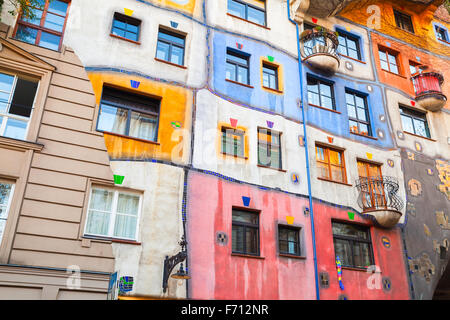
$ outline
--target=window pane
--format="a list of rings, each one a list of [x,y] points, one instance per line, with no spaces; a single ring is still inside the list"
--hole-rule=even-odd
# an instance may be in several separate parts
[[[26,27],[22,25],[19,25],[17,31],[16,35],[16,39],[32,44],[35,44],[38,31],[38,30],[32,28]]]
[[[252,213],[247,212],[233,209],[232,216],[232,220],[235,222],[243,222],[253,224],[258,224],[258,214]]]
[[[92,189],[90,204],[90,209],[93,209],[103,211],[111,211],[112,209],[112,204],[114,193],[114,192],[102,189]]]
[[[332,177],[331,175],[331,180],[339,182],[344,182],[345,180],[344,181],[343,169],[340,167],[336,167],[338,166],[331,165],[331,171]]]
[[[424,122],[417,119],[414,119],[413,122],[414,122],[415,134],[420,135],[426,137],[428,136],[426,128]]]
[[[157,119],[156,117],[136,112],[132,112],[131,116],[129,136],[147,140],[156,141],[157,137],[156,138],[157,126]]]
[[[349,121],[350,131],[354,133],[359,133],[358,124],[357,122],[351,120]]]
[[[321,83],[320,86],[320,91],[321,95],[328,96],[326,97],[330,97],[332,96],[331,91],[331,86]]]
[[[351,237],[355,238],[368,240],[369,239],[368,234],[368,228],[363,227],[356,225],[333,222],[332,225],[333,235],[339,235]]]
[[[113,28],[118,28],[124,30],[126,30],[126,22],[122,21],[119,20],[115,18],[113,21]]]
[[[349,117],[356,118],[356,109],[355,107],[351,105],[347,105],[347,108]]]
[[[156,56],[157,58],[162,60],[169,61],[169,51],[170,45],[166,43],[159,41],[158,40],[157,48],[157,52]]]
[[[49,13],[47,13],[45,20],[44,27],[60,32],[64,31],[63,30],[65,19],[65,18],[60,16]]]
[[[394,73],[398,74],[399,72],[397,65],[390,64],[390,71]]]
[[[113,34],[117,36],[124,37],[124,39],[126,35],[126,31],[121,29],[115,28],[113,28],[112,33]]]
[[[318,174],[319,177],[327,179],[330,179],[329,173],[329,169],[328,165],[323,163],[317,162]]]
[[[53,50],[58,50],[59,48],[60,40],[60,36],[57,36],[49,33],[43,32],[41,34],[41,38],[39,44],[42,47],[47,48]]]
[[[358,52],[359,51],[349,49],[348,52],[349,52],[348,56],[350,56],[352,58],[359,60],[360,58]]]
[[[360,120],[367,121],[366,112],[367,111],[363,108],[357,108],[357,113],[358,117],[356,117]]]
[[[185,49],[174,46],[172,46],[171,59],[170,63],[171,62],[179,65],[183,65],[183,60],[184,50]]]
[[[23,17],[21,18],[22,20],[32,24],[37,25],[39,26],[40,24],[43,12],[42,10],[36,9],[31,9],[32,13],[33,11],[34,16],[33,18]]]
[[[5,131],[3,136],[22,140],[26,138],[25,137],[28,122],[10,118],[7,121]]]
[[[365,135],[369,135],[369,127],[365,124],[360,124],[359,126],[359,130],[360,132],[358,133]]]
[[[6,210],[9,203],[10,193],[11,193],[12,185],[4,183],[0,183],[0,218],[5,219],[7,218],[7,214]]]
[[[279,169],[281,168],[280,155],[279,149],[275,149],[272,147],[270,162],[271,162],[270,166],[274,168],[278,168]]]
[[[89,234],[101,235],[108,236],[108,232],[110,219],[110,213],[101,212],[95,211],[90,210],[88,216],[86,227],[86,233]]]
[[[353,249],[354,255],[354,266],[357,267],[367,267],[371,265],[370,250],[369,244],[365,243],[363,243],[355,242],[354,245]]]
[[[347,38],[347,44],[348,48],[353,50],[357,51],[357,42],[354,40]]]
[[[127,32],[132,33],[137,35],[139,31],[139,27],[140,26],[136,25],[130,23],[127,23],[126,30],[127,28]]]
[[[334,165],[342,165],[341,153],[333,150],[329,150],[330,163]]]
[[[268,87],[270,86],[269,76],[268,74],[264,72],[263,75],[263,86]]]
[[[347,93],[346,94],[346,103],[350,105],[355,105],[354,95]]]
[[[253,228],[246,228],[246,253],[255,254],[259,253],[258,252],[258,234],[257,229]]]
[[[101,104],[98,126],[97,125],[98,130],[111,132],[125,135],[126,126],[128,114],[127,110],[122,109],[104,104]]]
[[[244,5],[231,0],[229,0],[228,3],[228,12],[231,14],[245,19],[245,7]]]
[[[268,155],[267,146],[268,145],[259,143],[258,146],[258,162],[260,165],[269,166],[270,166],[271,162],[271,157]]]
[[[68,3],[61,1],[55,0],[53,0],[49,2],[49,11],[60,15],[65,16],[67,11]]]
[[[316,106],[320,105],[320,101],[319,94],[308,91],[308,102],[309,104],[318,105]]]
[[[317,160],[324,161],[325,161],[325,152],[324,148],[318,147],[316,147],[316,156]]]
[[[248,64],[248,59],[246,58],[240,57],[233,54],[227,53],[227,60],[233,61],[244,65],[247,66]]]
[[[330,109],[334,109],[333,102],[334,101],[330,98],[328,97],[322,97],[322,107]]]
[[[240,226],[233,225],[232,228],[232,251],[235,252],[244,252],[244,227]]]
[[[387,63],[388,62],[382,61],[380,61],[381,68],[384,70],[389,71],[389,67]]]
[[[403,130],[412,133],[414,133],[414,128],[412,118],[407,116],[401,115],[402,122],[403,128]]]
[[[385,62],[387,62],[387,59],[386,52],[382,51],[379,51],[379,55],[380,61]]]
[[[2,73],[0,73],[0,91],[4,91],[10,93],[12,89],[12,87],[14,80],[14,76]]]
[[[162,31],[159,31],[158,37],[159,39],[163,39],[168,41],[171,42],[184,46],[184,41],[185,43],[184,37],[180,36],[176,36]]]
[[[10,108],[9,113],[25,117],[30,117],[32,110],[33,105],[36,92],[39,83],[19,78],[17,81],[15,89],[14,94]]]
[[[130,32],[125,32],[125,38],[126,38],[133,41],[138,41],[138,34]]]
[[[226,79],[227,79],[231,80],[236,81],[236,66],[232,64],[228,63],[226,65]]]
[[[120,193],[118,197],[117,212],[120,213],[128,214],[138,216],[139,196],[137,196],[137,195],[125,194]]]
[[[248,69],[238,66],[238,73],[237,82],[244,83],[244,84],[248,84]]]
[[[248,9],[248,20],[256,23],[261,25],[265,25],[265,12],[249,6]]]
[[[117,237],[121,237],[131,239],[135,239],[136,234],[137,218],[138,217],[131,216],[127,216],[118,214],[116,217],[114,231],[114,236]]]
[[[341,265],[344,266],[353,266],[352,256],[351,251],[351,249],[349,241],[338,239],[334,239],[334,244],[336,257],[340,257]]]

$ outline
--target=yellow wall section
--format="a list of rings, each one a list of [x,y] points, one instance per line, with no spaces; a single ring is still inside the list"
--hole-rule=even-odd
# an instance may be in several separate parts
[[[192,15],[194,11],[195,7],[195,1],[197,0],[154,0],[151,2],[154,2],[158,4],[160,4],[166,7],[170,7],[184,11],[189,13]]]
[[[450,56],[450,46],[447,46],[443,43],[439,42],[436,38],[432,21],[438,22],[444,25],[450,30],[450,24],[435,18],[434,14],[438,6],[443,1],[438,0],[428,6],[410,1],[404,0],[387,1],[373,0],[366,0],[362,1],[355,1],[349,4],[339,15],[352,21],[362,25],[367,26],[367,22],[373,13],[371,11],[367,12],[367,8],[371,5],[377,5],[381,11],[381,28],[376,31],[389,35],[430,51],[442,55]],[[399,11],[411,15],[415,34],[402,30],[396,26],[393,8]]]
[[[283,95],[284,87],[284,83],[283,78],[284,80],[284,74],[282,65],[279,64],[274,61],[275,62],[270,62],[267,57],[263,56],[261,57],[260,58],[260,73],[262,89],[268,92],[276,94]],[[277,67],[278,85],[278,92],[274,90],[269,89],[263,86],[263,64],[265,63],[270,66]]]
[[[192,101],[193,99],[192,92],[186,89],[157,82],[142,78],[119,74],[107,73],[89,73],[88,75],[94,89],[96,100],[96,115],[98,115],[98,108],[100,103],[102,90],[104,84],[108,84],[129,91],[137,93],[161,97],[159,122],[157,143],[109,134],[104,133],[105,143],[110,157],[114,159],[147,159],[152,158],[170,161],[177,163],[187,163],[190,152],[190,136]],[[140,85],[138,89],[131,89],[130,80],[140,81]],[[181,129],[175,129],[171,123],[177,121],[181,123]]]
[[[249,143],[248,128],[240,126],[236,126],[235,128],[232,127],[230,123],[220,122],[218,124],[218,132],[216,142],[216,151],[219,159],[223,159],[222,160],[235,158],[237,162],[237,163],[242,162],[244,162],[249,159]],[[226,128],[240,130],[244,132],[245,132],[244,137],[244,158],[240,157],[235,157],[235,156],[222,153],[222,128]]]

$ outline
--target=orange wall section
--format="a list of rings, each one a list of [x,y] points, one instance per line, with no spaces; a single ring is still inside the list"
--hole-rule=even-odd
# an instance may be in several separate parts
[[[96,101],[96,116],[98,116],[99,106],[101,99],[102,89],[104,84],[114,86],[123,90],[159,98],[161,99],[158,133],[158,138],[156,143],[143,140],[125,137],[113,134],[104,133],[105,144],[111,159],[128,159],[133,160],[156,159],[175,162],[173,163],[185,164],[189,161],[191,117],[193,95],[191,91],[186,89],[138,77],[113,73],[89,73],[88,75],[94,90]],[[130,80],[135,80],[140,82],[139,89],[131,89]],[[176,128],[172,126],[172,122],[177,122],[181,123],[181,128]]]
[[[450,30],[450,23],[435,18],[434,14],[442,1],[438,0],[427,6],[422,4],[406,0],[385,1],[375,0],[366,0],[362,1],[355,1],[349,4],[339,15],[361,25],[368,26],[368,21],[373,14],[373,11],[367,12],[370,5],[377,5],[381,10],[380,27],[377,31],[404,41],[434,53],[445,56],[450,57],[450,47],[437,40],[432,22],[433,21],[439,22],[445,26]],[[397,27],[395,23],[394,13],[394,9],[405,13],[411,15],[414,29],[414,34]]]

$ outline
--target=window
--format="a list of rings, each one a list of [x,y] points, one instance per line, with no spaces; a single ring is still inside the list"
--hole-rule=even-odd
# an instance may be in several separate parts
[[[124,92],[108,87],[104,87],[101,101],[98,121],[97,126],[97,130],[151,141],[157,141],[157,135],[159,112],[159,107],[160,101],[140,95]]]
[[[373,253],[370,236],[370,229],[362,226],[351,224],[332,222],[332,228],[335,253],[336,257],[339,256],[342,266],[347,267],[362,268],[366,268],[374,264]]]
[[[449,42],[448,35],[446,29],[443,28],[438,26],[435,26],[436,33],[438,40],[444,41],[445,42]]]
[[[11,184],[4,181],[0,180],[0,243],[1,243],[6,224],[11,203],[13,191],[15,186]]]
[[[258,128],[258,164],[264,166],[279,169],[282,167],[281,158],[280,133],[270,130],[262,128]]]
[[[38,81],[33,81],[14,75],[4,73],[0,73],[0,136],[23,140],[26,138],[27,130],[33,107],[36,93],[38,85]]]
[[[244,157],[245,141],[245,132],[241,130],[234,129],[225,127],[222,127],[222,153],[234,156],[240,157]]]
[[[114,15],[112,29],[111,34],[130,40],[137,42],[139,41],[140,29],[141,21],[139,20],[116,12]]]
[[[420,66],[422,66],[418,63],[411,61],[409,61],[409,66],[411,75],[415,75],[413,74],[417,73],[421,71]]]
[[[346,102],[349,118],[350,132],[354,133],[368,136],[372,136],[372,133],[366,97],[352,92],[346,91]]]
[[[363,206],[365,208],[379,208],[384,207],[387,205],[385,197],[384,186],[382,180],[381,165],[376,164],[368,162],[358,160],[357,162],[359,178],[368,183],[362,183],[361,187]]]
[[[316,106],[320,106],[328,109],[335,110],[335,101],[334,97],[333,84],[308,76],[307,78],[308,96],[308,103]]]
[[[227,49],[226,70],[226,79],[234,81],[245,84],[249,85],[249,56],[239,53],[229,49]]]
[[[300,229],[286,226],[279,225],[278,230],[279,254],[287,254],[299,256],[301,255],[300,244]]]
[[[430,133],[426,117],[426,113],[419,112],[405,107],[400,107],[400,113],[402,121],[403,130],[410,133],[424,137],[430,138]]]
[[[278,90],[278,69],[276,66],[272,66],[265,63],[263,63],[263,86],[267,88],[272,88],[270,89]]]
[[[259,214],[257,213],[250,212],[237,209],[232,209],[232,252],[237,253],[255,255],[259,255]]]
[[[41,8],[31,8],[35,16],[33,19],[25,18],[23,16],[19,17],[15,38],[19,40],[53,50],[59,50],[61,46],[64,30],[66,22],[69,3],[65,1],[55,0],[37,0],[41,3]]]
[[[131,240],[137,240],[137,232],[141,198],[140,195],[136,194],[98,187],[92,188],[85,231],[86,235],[128,239]]]
[[[354,37],[344,33],[340,32],[339,33],[339,38],[338,36],[339,42],[338,51],[340,54],[357,60],[361,60],[361,54],[360,50],[359,41],[357,37]]]
[[[396,10],[394,10],[395,21],[397,26],[398,27],[409,32],[414,33],[414,30],[412,22],[411,16],[408,15],[400,12]]]
[[[400,74],[398,64],[397,58],[397,54],[393,52],[389,52],[388,50],[380,48],[379,51],[379,55],[381,67],[382,69],[396,74]]]
[[[185,36],[159,28],[156,58],[172,63],[179,65],[184,65]]]
[[[245,2],[236,0],[228,0],[228,13],[230,14],[249,21],[260,25],[265,26],[266,25],[265,8],[265,1],[258,0],[252,1],[256,4],[259,4],[259,6],[249,4]]]
[[[324,146],[316,146],[316,162],[318,170],[318,177],[321,178],[337,182],[346,183],[346,176],[345,163],[344,158],[343,151],[332,149],[328,147]]]

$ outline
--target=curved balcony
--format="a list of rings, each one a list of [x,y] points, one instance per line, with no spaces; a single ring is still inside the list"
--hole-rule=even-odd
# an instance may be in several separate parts
[[[435,72],[423,72],[413,76],[412,79],[416,95],[415,100],[424,108],[428,110],[433,112],[440,111],[445,105],[447,101],[447,97],[442,93],[441,87],[444,81],[442,74]]]
[[[374,217],[379,225],[385,228],[392,228],[398,223],[402,215],[401,210],[404,206],[404,202],[397,195],[399,188],[398,180],[393,177],[380,177],[376,176],[374,177],[361,178],[356,181],[356,186],[359,192],[358,204],[362,209],[364,214],[368,214]]]
[[[300,43],[302,59],[315,69],[318,69],[329,74],[333,74],[338,70],[340,63],[340,59],[337,53],[339,42],[337,34],[332,32],[327,31],[320,27],[313,30],[307,30],[302,33],[300,37]]]

